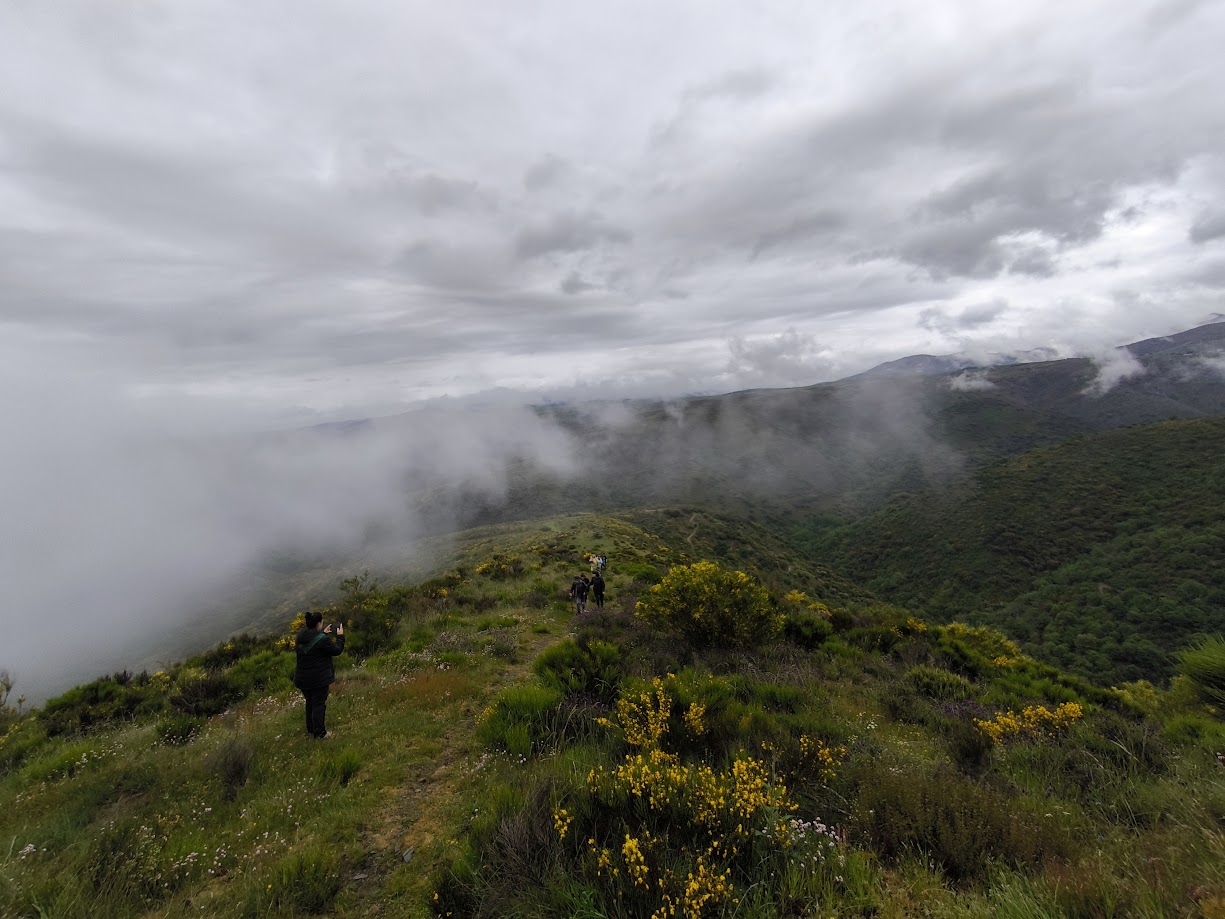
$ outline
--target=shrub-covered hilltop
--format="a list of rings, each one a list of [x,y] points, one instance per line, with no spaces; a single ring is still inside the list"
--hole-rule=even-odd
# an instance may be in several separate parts
[[[1207,639],[1187,652],[1170,686],[1100,687],[1033,661],[1001,633],[981,627],[931,624],[880,602],[773,543],[748,541],[694,512],[667,511],[622,517],[577,516],[461,533],[454,571],[419,585],[385,588],[354,577],[333,614],[350,632],[328,711],[331,740],[308,740],[284,636],[236,639],[160,674],[122,674],[80,687],[30,713],[6,706],[0,728],[0,917],[354,916],[707,916],[1156,917],[1225,916],[1225,727],[1225,643]],[[576,616],[564,589],[594,553],[608,556],[608,608]]]

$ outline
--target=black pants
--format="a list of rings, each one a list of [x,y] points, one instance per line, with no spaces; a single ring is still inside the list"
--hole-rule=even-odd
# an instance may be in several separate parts
[[[596,608],[601,609],[604,607],[604,592],[598,590],[593,593]]]
[[[307,733],[317,738],[323,738],[326,734],[325,720],[326,710],[326,704],[329,693],[329,684],[317,687],[299,687],[305,698],[305,712]]]

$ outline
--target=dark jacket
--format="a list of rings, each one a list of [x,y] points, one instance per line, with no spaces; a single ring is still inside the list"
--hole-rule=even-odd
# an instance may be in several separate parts
[[[605,580],[597,573],[590,582],[591,589],[597,597],[602,596],[605,589]]]
[[[297,634],[295,642],[296,665],[293,683],[300,688],[318,688],[332,683],[335,678],[333,658],[344,651],[344,636],[318,632],[313,629],[303,629]],[[321,636],[307,652],[302,651],[314,640],[316,635]]]
[[[589,583],[581,578],[577,578],[572,582],[571,589],[571,597],[577,599],[585,601],[588,595]]]

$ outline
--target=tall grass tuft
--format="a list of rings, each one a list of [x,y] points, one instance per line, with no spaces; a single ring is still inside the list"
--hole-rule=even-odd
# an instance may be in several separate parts
[[[244,919],[269,916],[292,916],[313,915],[328,912],[341,888],[342,882],[339,858],[333,850],[318,845],[285,858],[276,866],[263,889],[252,888],[247,898],[243,913]]]
[[[220,780],[225,798],[232,801],[250,777],[255,757],[255,752],[249,741],[241,737],[232,737],[227,739],[207,757],[205,763],[206,769]]]
[[[1191,680],[1199,696],[1206,702],[1216,705],[1225,704],[1225,640],[1220,635],[1202,639],[1179,654],[1179,669],[1182,674]]]
[[[324,762],[319,771],[320,779],[324,782],[345,786],[355,777],[360,770],[362,763],[361,755],[357,751],[350,749],[344,749],[332,756]]]

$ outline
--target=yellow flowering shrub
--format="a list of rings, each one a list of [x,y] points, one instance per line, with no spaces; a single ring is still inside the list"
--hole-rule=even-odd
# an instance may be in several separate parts
[[[1010,711],[997,713],[994,719],[986,720],[976,719],[975,724],[998,745],[1016,739],[1033,740],[1057,736],[1083,717],[1083,707],[1077,703],[1062,703],[1052,711],[1043,706],[1029,706],[1019,713]]]
[[[517,555],[508,555],[496,552],[493,556],[477,565],[474,570],[475,575],[489,578],[493,580],[502,580],[520,575],[525,571],[525,565],[521,557]]]
[[[738,648],[755,647],[771,637],[782,627],[782,617],[771,609],[768,592],[744,572],[727,570],[713,563],[703,562],[673,567],[660,583],[650,588],[636,604],[636,615],[650,623],[675,630],[694,644]]]
[[[554,827],[560,838],[564,840],[573,821],[573,818],[565,808],[559,808],[554,811]]]
[[[943,627],[943,636],[961,642],[981,654],[989,660],[995,660],[1002,657],[1016,659],[1022,656],[1019,647],[999,631],[985,626],[971,627],[957,621]]]
[[[673,693],[681,688],[671,674],[622,697],[602,725],[621,732],[632,749],[619,764],[592,768],[587,776],[583,824],[590,834],[577,853],[589,874],[597,877],[624,914],[695,918],[719,913],[738,901],[735,875],[750,879],[766,858],[797,859],[808,867],[833,855],[840,844],[832,830],[818,820],[802,821],[789,788],[767,760],[741,754],[723,766],[685,759],[668,747],[671,729],[696,737],[706,732],[704,703],[674,704]],[[811,774],[832,778],[846,751],[804,734],[797,744]],[[570,834],[572,817],[565,809],[554,811],[554,827],[563,840]],[[770,743],[762,744],[765,755],[778,760],[780,752]]]
[[[830,782],[836,777],[837,767],[844,762],[847,752],[845,746],[832,747],[827,745],[819,738],[814,738],[802,734],[799,740],[801,753],[804,762],[813,766],[823,781]]]

